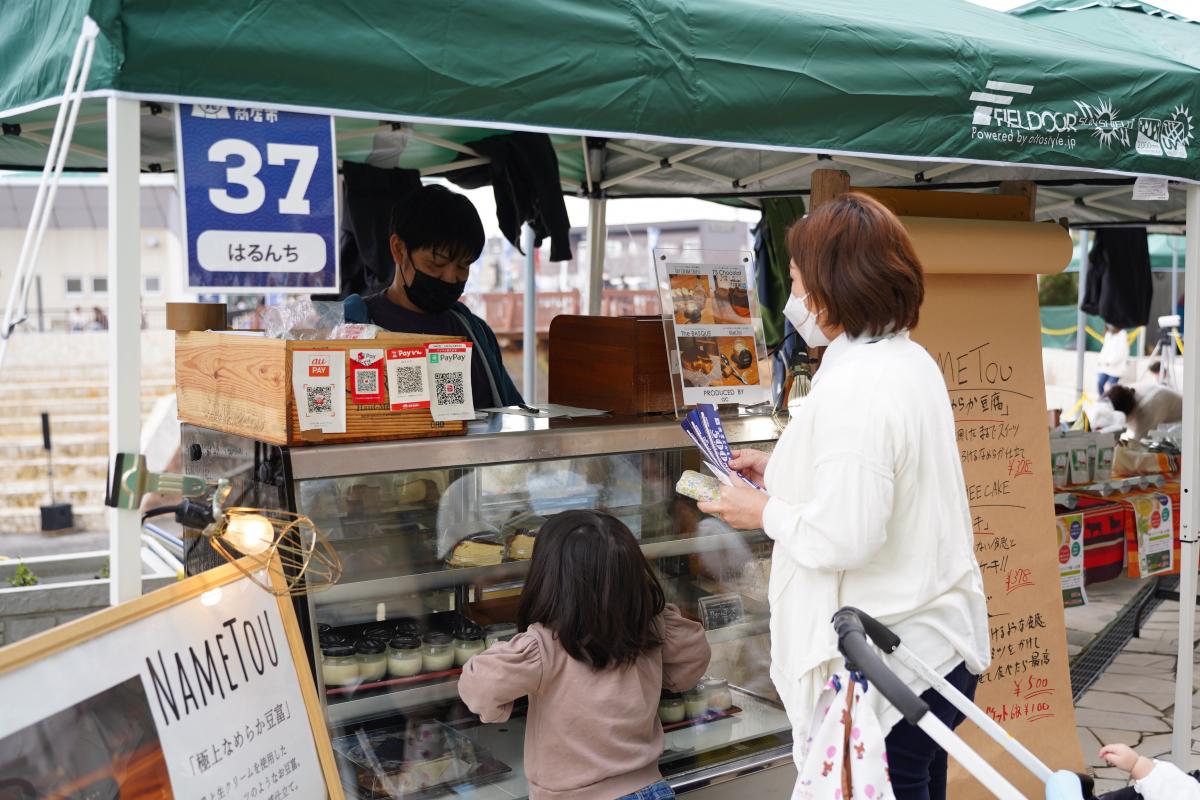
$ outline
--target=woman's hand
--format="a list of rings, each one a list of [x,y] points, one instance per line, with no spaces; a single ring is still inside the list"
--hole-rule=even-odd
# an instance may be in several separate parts
[[[749,449],[732,450],[728,466],[759,485],[763,485],[766,466],[770,458],[770,454],[759,450]]]
[[[735,529],[744,530],[754,530],[762,527],[763,512],[770,497],[765,492],[742,485],[723,485],[720,490],[720,497],[716,501],[698,503],[698,508],[703,512],[717,517]]]

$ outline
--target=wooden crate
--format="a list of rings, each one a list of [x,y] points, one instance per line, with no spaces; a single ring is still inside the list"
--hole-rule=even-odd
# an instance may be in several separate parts
[[[549,333],[549,402],[554,403],[607,410],[619,415],[633,415],[674,411],[674,404],[662,320],[658,317],[610,317],[559,315],[551,322]]]
[[[465,433],[465,421],[434,422],[428,409],[391,411],[386,404],[358,405],[351,402],[348,387],[346,398],[346,433],[330,434],[308,431],[301,435],[292,387],[291,372],[293,350],[315,350],[345,351],[361,347],[383,348],[418,345],[438,341],[461,341],[455,337],[386,333],[369,342],[358,340],[292,341],[228,333],[180,331],[176,333],[176,382],[179,417],[181,421],[281,445],[359,442],[455,435]]]

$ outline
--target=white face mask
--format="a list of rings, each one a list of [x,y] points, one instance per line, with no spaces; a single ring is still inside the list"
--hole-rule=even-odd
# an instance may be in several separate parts
[[[791,294],[783,309],[783,313],[809,347],[817,347],[830,345],[830,341],[818,324],[816,315],[808,309],[803,301],[810,295],[806,294],[801,297]]]

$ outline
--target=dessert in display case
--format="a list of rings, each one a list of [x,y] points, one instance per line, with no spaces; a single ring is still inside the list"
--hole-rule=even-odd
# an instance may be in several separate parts
[[[703,470],[700,455],[673,419],[554,421],[494,414],[459,438],[288,448],[185,425],[182,450],[190,474],[230,478],[245,505],[278,505],[309,516],[337,548],[345,570],[339,584],[295,601],[347,797],[444,798],[486,784],[486,798],[527,797],[523,768],[524,700],[505,724],[484,725],[458,700],[457,681],[463,665],[476,654],[515,635],[521,590],[543,521],[564,509],[598,509],[617,516],[633,531],[661,581],[669,601],[705,626],[713,655],[708,674],[686,693],[663,692],[658,711],[666,734],[660,770],[679,791],[735,779],[791,761],[790,725],[769,678],[767,583],[772,542],[760,531],[737,531],[698,511],[694,501],[674,491],[684,470]],[[777,431],[769,417],[727,417],[725,428],[733,446],[771,447]],[[187,557],[189,573],[209,567],[211,556],[198,541]]]

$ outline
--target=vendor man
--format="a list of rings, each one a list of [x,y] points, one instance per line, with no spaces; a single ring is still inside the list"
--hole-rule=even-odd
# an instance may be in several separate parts
[[[481,219],[468,198],[439,185],[425,185],[402,198],[393,209],[389,245],[396,267],[394,281],[385,291],[364,297],[354,293],[344,300],[346,322],[371,323],[390,331],[419,334],[458,336],[473,342],[471,380],[474,408],[503,407],[524,402],[504,367],[501,352],[495,334],[486,323],[460,302],[471,266],[481,255],[486,240]]]

